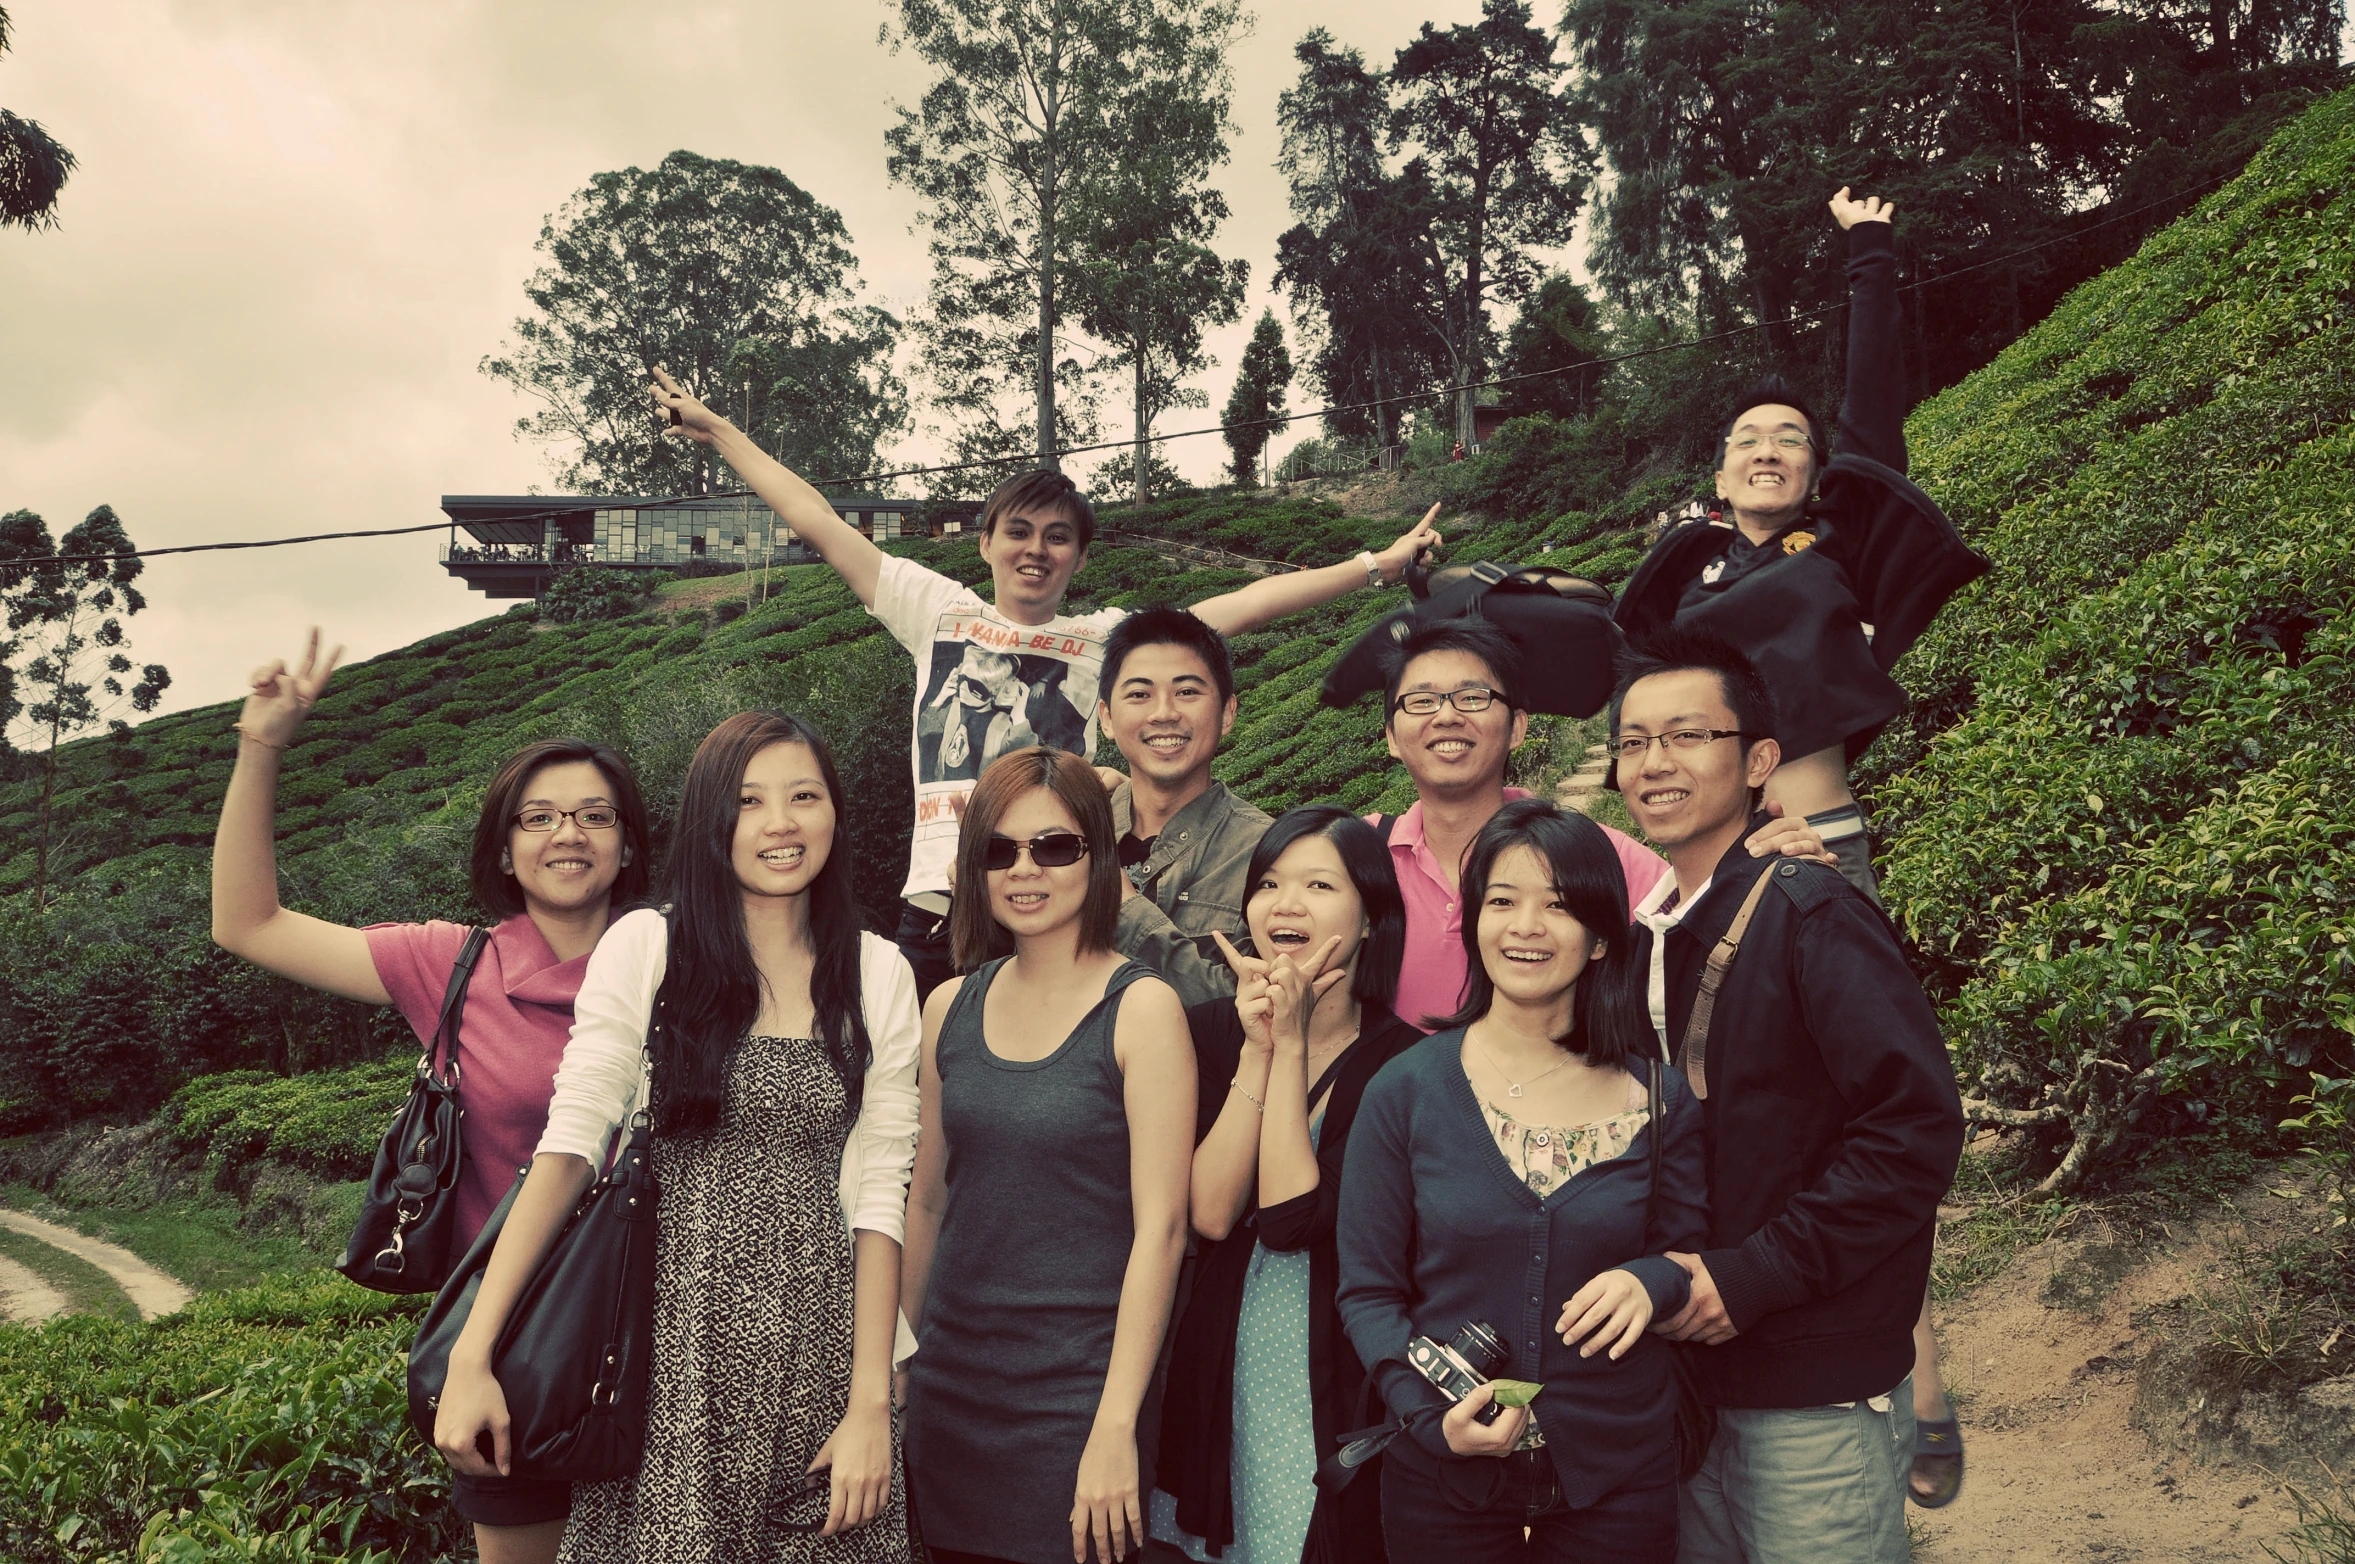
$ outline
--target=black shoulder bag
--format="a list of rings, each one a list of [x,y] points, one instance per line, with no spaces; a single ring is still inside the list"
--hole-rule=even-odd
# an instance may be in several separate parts
[[[517,1476],[574,1482],[614,1480],[637,1473],[645,1435],[655,1292],[656,1193],[651,1164],[651,1097],[631,1116],[629,1140],[609,1171],[586,1192],[520,1294],[491,1351],[491,1371],[502,1388],[510,1418],[511,1471]],[[410,1355],[407,1383],[410,1425],[430,1445],[451,1351],[465,1326],[492,1253],[523,1180],[518,1179],[428,1310]],[[659,1028],[662,1004],[659,994],[647,1046]]]
[[[457,1058],[459,1029],[469,984],[489,933],[479,928],[469,931],[454,962],[432,1042],[418,1062],[411,1090],[380,1142],[354,1233],[335,1269],[357,1284],[391,1294],[427,1293],[438,1290],[450,1273],[456,1185],[462,1166],[461,1111],[456,1096],[461,1072]]]

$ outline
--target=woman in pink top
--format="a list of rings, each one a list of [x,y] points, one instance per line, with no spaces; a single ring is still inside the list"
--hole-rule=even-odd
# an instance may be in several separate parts
[[[473,840],[469,875],[475,897],[497,921],[471,978],[457,1045],[466,1155],[457,1191],[455,1249],[465,1249],[531,1155],[543,1128],[589,954],[605,931],[612,907],[644,895],[650,851],[645,807],[628,765],[605,745],[545,739],[523,746],[500,766],[485,795]],[[274,804],[281,758],[326,685],[341,648],[321,659],[315,628],[299,669],[278,661],[257,670],[238,722],[239,747],[216,838],[212,903],[214,939],[225,949],[283,977],[366,1004],[396,1006],[428,1046],[466,927],[444,922],[345,927],[285,909],[278,902],[273,842]],[[569,1484],[457,1474],[452,1505],[473,1526],[482,1564],[543,1564],[554,1557],[570,1505]]]

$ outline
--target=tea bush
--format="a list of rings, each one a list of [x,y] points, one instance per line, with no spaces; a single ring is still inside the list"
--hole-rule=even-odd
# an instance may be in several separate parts
[[[424,1564],[458,1546],[460,1528],[448,1512],[446,1469],[405,1427],[405,1355],[424,1301],[384,1298],[321,1271],[200,1298],[179,1314],[141,1325],[67,1315],[38,1328],[0,1326],[0,1555],[15,1564],[97,1564],[234,1559],[283,1564]]]
[[[247,1166],[265,1159],[297,1168],[332,1182],[364,1178],[370,1171],[377,1145],[392,1115],[408,1095],[415,1073],[416,1053],[406,1052],[390,1058],[344,1069],[285,1076],[250,1070],[200,1077],[180,1088],[164,1105],[161,1116],[181,1149],[203,1154],[217,1186],[236,1187]]]

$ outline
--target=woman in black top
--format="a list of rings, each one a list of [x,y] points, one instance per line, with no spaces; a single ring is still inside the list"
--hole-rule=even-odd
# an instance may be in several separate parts
[[[1537,799],[1508,802],[1475,838],[1463,872],[1468,1001],[1446,1028],[1391,1063],[1367,1088],[1342,1186],[1337,1305],[1351,1341],[1406,1430],[1385,1456],[1381,1504],[1390,1557],[1418,1561],[1607,1558],[1629,1564],[1675,1557],[1676,1530],[1672,1348],[1645,1329],[1684,1305],[1688,1275],[1668,1251],[1694,1252],[1705,1235],[1705,1171],[1700,1108],[1678,1076],[1657,1063],[1645,1016],[1646,932],[1630,926],[1619,862],[1599,827]],[[1493,1376],[1538,1382],[1534,1403],[1479,1421],[1495,1394],[1484,1382],[1455,1402],[1409,1364],[1410,1339],[1446,1343],[1471,1321],[1489,1326],[1504,1355]],[[1656,1068],[1661,1123],[1652,1123],[1645,1087]],[[1650,1172],[1653,1136],[1659,1136],[1658,1189]]]
[[[1389,858],[1371,827],[1339,807],[1321,804],[1292,810],[1267,829],[1246,871],[1246,914],[1258,960],[1227,951],[1239,977],[1239,995],[1188,1010],[1201,1082],[1190,1216],[1203,1243],[1188,1307],[1177,1328],[1163,1427],[1158,1534],[1181,1533],[1194,1556],[1277,1564],[1308,1558],[1381,1562],[1377,1483],[1369,1478],[1332,1497],[1313,1488],[1316,1461],[1334,1452],[1337,1434],[1363,1424],[1364,1375],[1333,1310],[1338,1264],[1334,1242],[1343,1158],[1360,1099],[1375,1071],[1422,1037],[1391,1012],[1404,943],[1404,909]]]

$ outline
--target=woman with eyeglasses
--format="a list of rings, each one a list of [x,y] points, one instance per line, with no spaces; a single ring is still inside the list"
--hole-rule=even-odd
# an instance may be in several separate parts
[[[1391,1012],[1405,943],[1405,911],[1388,855],[1374,829],[1336,805],[1294,808],[1268,827],[1247,866],[1245,915],[1256,957],[1225,949],[1240,978],[1237,997],[1190,1008],[1203,1127],[1191,1174],[1191,1217],[1201,1244],[1185,1311],[1175,1330],[1156,1496],[1157,1536],[1179,1540],[1191,1556],[1234,1564],[1296,1564],[1303,1558],[1381,1564],[1378,1481],[1369,1471],[1338,1494],[1320,1494],[1313,1481],[1319,1458],[1338,1449],[1338,1434],[1361,1425],[1366,1378],[1335,1311],[1338,1215],[1344,1159],[1363,1095],[1374,1074],[1424,1035]]]
[[[698,747],[685,778],[661,911],[644,908],[619,919],[589,966],[544,1134],[451,1354],[434,1440],[461,1471],[509,1464],[507,1407],[489,1353],[524,1287],[634,1114],[650,1111],[657,1211],[654,1315],[645,1447],[635,1478],[577,1486],[560,1559],[576,1564],[736,1564],[739,1560],[903,1564],[909,1553],[891,1390],[907,1180],[914,1154],[917,1017],[913,977],[894,945],[861,928],[837,770],[822,736],[790,715],[753,711],[727,718]]]
[[[607,930],[611,909],[645,894],[649,856],[647,815],[635,780],[620,756],[604,746],[569,739],[525,744],[500,765],[485,794],[473,836],[469,878],[476,899],[495,921],[471,977],[454,1056],[466,1154],[455,1190],[454,1253],[469,1246],[540,1138],[589,956]],[[346,927],[280,906],[274,856],[274,805],[283,760],[327,686],[341,648],[322,656],[316,628],[298,667],[277,661],[256,670],[237,724],[237,754],[216,836],[212,893],[213,937],[223,948],[291,981],[366,1004],[396,1006],[424,1046],[431,1049],[445,992],[469,929],[444,921]],[[459,1471],[453,1481],[452,1507],[473,1526],[482,1564],[542,1564],[553,1559],[572,1493],[565,1483]]]
[[[1464,1003],[1442,1029],[1386,1067],[1365,1092],[1342,1182],[1338,1312],[1400,1427],[1381,1470],[1382,1525],[1391,1558],[1416,1564],[1586,1558],[1665,1564],[1677,1553],[1677,1497],[1671,1345],[1645,1336],[1650,1322],[1684,1306],[1688,1278],[1667,1251],[1693,1251],[1707,1232],[1700,1104],[1658,1057],[1646,1013],[1647,931],[1631,927],[1619,860],[1597,825],[1537,799],[1508,802],[1475,836],[1462,873],[1469,979]],[[1449,1345],[1481,1326],[1491,1357],[1454,1396],[1416,1366],[1416,1341]],[[1488,1380],[1534,1383],[1534,1399],[1505,1406]]]
[[[920,1343],[910,1371],[908,1464],[918,1525],[935,1564],[996,1560],[1035,1564],[1119,1559],[1144,1542],[1160,1410],[1150,1393],[1184,1248],[1196,1080],[1184,1013],[1172,989],[1111,946],[1121,892],[1109,798],[1092,768],[1075,755],[1040,746],[1003,755],[982,773],[962,816],[949,932],[961,977],[934,991],[925,1008],[921,1130],[910,1204],[903,1294]]]

